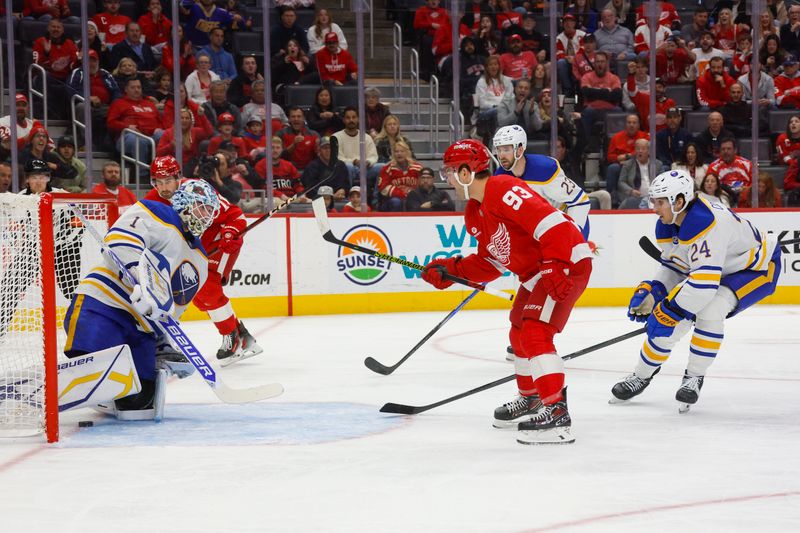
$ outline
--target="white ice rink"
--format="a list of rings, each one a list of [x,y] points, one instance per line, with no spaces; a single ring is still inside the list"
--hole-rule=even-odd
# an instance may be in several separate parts
[[[234,388],[279,380],[287,391],[278,399],[244,406],[221,405],[198,376],[169,384],[166,419],[161,423],[118,423],[88,411],[64,415],[60,444],[0,440],[0,532],[331,532],[457,532],[610,531],[617,532],[800,531],[800,307],[759,306],[729,321],[722,351],[708,374],[699,403],[686,415],[678,415],[675,396],[688,354],[687,337],[645,393],[628,405],[608,406],[611,386],[634,368],[641,336],[566,363],[575,445],[525,446],[515,443],[515,433],[491,428],[492,410],[516,394],[513,382],[416,416],[381,415],[377,410],[388,401],[422,406],[513,373],[513,366],[505,361],[507,313],[498,311],[463,311],[391,376],[374,374],[362,364],[366,355],[392,365],[447,313],[430,313],[250,319],[245,322],[266,353],[220,371],[224,379]],[[635,329],[620,309],[578,308],[556,345],[562,355]],[[210,322],[189,322],[185,329],[210,358],[221,342]],[[95,427],[78,429],[77,421],[92,419]]]

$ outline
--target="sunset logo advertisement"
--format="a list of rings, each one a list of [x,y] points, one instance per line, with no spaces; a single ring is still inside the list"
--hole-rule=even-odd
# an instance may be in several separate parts
[[[376,284],[388,274],[391,262],[346,248],[340,247],[338,252],[337,269],[344,274],[347,279],[356,284],[364,286]],[[383,254],[393,255],[391,243],[385,233],[373,225],[364,224],[355,226],[346,232],[342,239],[343,240],[356,245],[374,250]]]

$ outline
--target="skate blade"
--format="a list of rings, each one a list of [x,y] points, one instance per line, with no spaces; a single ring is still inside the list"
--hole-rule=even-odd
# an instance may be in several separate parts
[[[259,349],[259,351],[250,350],[241,352],[230,357],[220,360],[220,364],[223,368],[231,365],[239,361],[250,358],[263,352],[263,349]]]
[[[116,419],[123,421],[150,421],[155,419],[156,414],[155,409],[151,408],[152,409],[130,410],[116,411]]]
[[[608,404],[612,405],[628,403],[631,400],[626,400],[617,398],[613,396],[608,400]]]
[[[684,414],[690,411],[691,405],[693,404],[683,403],[679,403],[678,411],[680,414]]]
[[[564,427],[560,428],[555,428],[547,430],[531,431],[519,431],[517,439],[518,443],[527,445],[550,444],[570,444],[575,442],[575,438],[571,434],[570,427]]]
[[[532,416],[525,416],[510,421],[500,420],[494,419],[492,424],[494,428],[502,430],[517,430],[519,423],[524,422],[531,420]]]
[[[92,409],[107,416],[116,417],[117,412],[113,401],[109,404],[98,404],[92,407]]]

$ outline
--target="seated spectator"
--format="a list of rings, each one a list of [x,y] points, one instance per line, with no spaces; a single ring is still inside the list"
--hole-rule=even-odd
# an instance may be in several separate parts
[[[686,129],[681,126],[682,118],[681,111],[675,106],[668,108],[665,114],[665,127],[657,132],[656,137],[656,155],[664,171],[672,168],[672,165],[681,161],[687,146],[691,142],[692,138],[691,134]]]
[[[131,78],[139,79],[144,83],[143,78],[139,76],[136,64],[131,58],[122,58],[115,69],[111,73],[118,87],[122,88],[127,80]]]
[[[779,208],[783,207],[783,203],[780,191],[776,186],[771,175],[764,173],[760,173],[758,180],[758,208]],[[737,207],[742,208],[752,208],[752,186],[743,188],[738,199]]]
[[[600,17],[598,13],[592,6],[590,0],[577,0],[568,8],[567,13],[574,16],[577,24],[577,28],[587,33],[594,33],[599,29]]]
[[[327,212],[337,212],[334,204],[333,189],[329,186],[320,186],[317,191],[317,197],[323,198],[324,203]]]
[[[727,207],[731,207],[733,205],[730,193],[724,188],[715,174],[711,173],[705,175],[699,189],[699,197],[703,198],[711,202],[719,203]]]
[[[139,17],[138,22],[146,43],[152,48],[154,52],[160,56],[163,49],[171,39],[171,30],[172,24],[170,19],[162,13],[163,9],[160,0],[149,0],[147,4],[147,12]]]
[[[277,132],[276,136],[280,138],[285,148],[285,152],[281,155],[290,162],[301,172],[315,157],[319,140],[319,134],[306,127],[304,114],[301,108],[297,106],[292,106],[287,110],[289,125]]]
[[[784,177],[783,189],[785,194],[786,194],[788,206],[800,206],[800,158],[794,158],[789,163],[788,168]]]
[[[695,57],[690,78],[694,79],[698,79],[702,78],[706,71],[712,58],[716,57],[720,58],[724,58],[724,51],[714,47],[715,41],[715,37],[713,33],[709,31],[705,31],[701,35],[699,43],[699,47],[690,50]]]
[[[514,90],[511,79],[501,73],[500,60],[498,56],[489,56],[486,60],[483,76],[477,81],[474,97],[474,108],[472,124],[475,124],[473,135],[487,139],[494,133],[496,126],[498,107],[504,98],[513,98]]]
[[[712,162],[709,166],[708,172],[718,176],[722,184],[731,188],[736,195],[745,187],[751,185],[752,163],[748,160],[738,155],[735,137],[728,137],[721,140],[720,145],[720,158]]]
[[[514,34],[509,37],[508,42],[508,52],[504,53],[500,56],[500,64],[503,75],[514,81],[524,78],[530,78],[538,62],[534,53],[529,51],[522,51],[522,40],[520,35]]]
[[[723,7],[719,12],[719,17],[717,23],[712,26],[711,31],[715,37],[715,45],[718,49],[722,50],[726,57],[732,57],[736,49],[737,37],[740,28],[734,22],[731,10]]]
[[[196,62],[192,42],[185,38],[182,26],[178,25],[177,29],[179,38],[179,62],[181,78],[185,80],[196,68]],[[170,72],[173,72],[174,59],[171,38],[162,49],[161,62],[161,66]]]
[[[485,15],[490,15],[493,13],[493,9],[486,0],[471,0],[466,4],[465,13],[461,19],[460,23],[468,27],[474,35],[479,30],[481,17]]]
[[[734,53],[731,73],[734,78],[744,75],[748,75],[750,71],[750,67],[752,60],[752,55],[753,51],[752,46],[752,37],[747,33],[740,33],[737,38],[737,47]]]
[[[16,124],[17,144],[19,149],[23,148],[29,141],[30,132],[37,126],[44,128],[38,120],[34,119],[28,118],[28,98],[23,94],[17,93],[15,97],[15,116],[14,123]],[[0,118],[0,126],[4,131],[8,133],[10,140],[10,130],[12,120],[10,114]]]
[[[256,116],[249,116],[241,136],[245,144],[250,161],[256,161],[262,157],[265,157],[266,151],[266,137],[264,134],[264,124],[262,120]]]
[[[80,22],[80,18],[72,15],[67,0],[25,0],[22,11],[23,19],[38,19],[39,21],[46,22],[53,19],[57,19],[67,23],[75,24]]]
[[[211,178],[206,180],[215,190],[222,197],[232,204],[237,205],[241,201],[243,193],[243,186],[238,180],[234,178],[237,170],[234,165],[234,153],[221,148],[213,156],[217,162],[217,167]],[[198,171],[191,173],[196,176]]]
[[[607,151],[607,160],[608,166],[606,172],[607,189],[613,195],[616,190],[622,166],[626,162],[634,159],[635,151],[635,144],[637,140],[642,139],[648,140],[649,136],[646,132],[641,131],[639,117],[634,114],[629,114],[626,118],[625,128],[621,131],[613,135],[610,139]]]
[[[267,120],[265,93],[265,83],[263,79],[254,81],[251,85],[251,101],[242,107],[242,117],[258,116],[265,124]],[[283,125],[288,124],[288,119],[283,110],[278,104],[272,102],[270,106],[270,116],[272,123],[272,131],[277,131],[283,127]]]
[[[33,46],[33,58],[34,62],[44,68],[47,74],[47,80],[39,80],[43,83],[47,82],[48,92],[48,102],[50,112],[59,117],[64,117],[66,88],[65,83],[73,68],[73,64],[77,62],[77,49],[75,43],[64,35],[64,25],[59,19],[51,19],[48,24],[46,35],[35,40]],[[40,84],[36,86],[41,90]]]
[[[497,28],[494,16],[487,14],[481,17],[479,30],[476,35],[476,48],[481,56],[487,57],[500,54],[500,33]]]
[[[91,192],[94,194],[110,194],[116,197],[118,208],[120,213],[124,212],[127,208],[135,204],[137,201],[135,194],[129,189],[121,184],[121,168],[118,162],[110,161],[104,164],[101,172],[102,182],[95,185]]]
[[[708,164],[704,164],[703,156],[701,151],[696,143],[692,141],[687,143],[679,158],[671,164],[671,170],[682,170],[688,173],[695,181],[696,188],[701,188],[708,169]]]
[[[280,19],[276,25],[271,29],[270,40],[270,47],[272,55],[284,55],[288,52],[286,48],[290,39],[296,39],[302,49],[307,53],[309,52],[309,45],[306,34],[306,29],[301,27],[297,22],[296,10],[290,6],[283,6],[279,8]]]
[[[578,81],[573,74],[572,67],[576,55],[580,49],[586,33],[582,30],[577,29],[575,16],[566,13],[562,18],[563,31],[556,37],[556,52],[558,79],[564,93],[566,97],[573,98],[576,92],[576,86]]]
[[[204,115],[211,125],[215,128],[217,127],[216,120],[223,113],[228,113],[234,116],[234,135],[240,135],[243,127],[241,113],[239,107],[230,102],[227,97],[228,89],[228,83],[222,80],[218,80],[211,83],[209,91],[210,96],[208,100],[202,104],[201,109]]]
[[[317,91],[315,97],[315,102],[306,114],[306,119],[309,127],[318,133],[323,136],[328,136],[344,128],[343,122],[339,114],[334,105],[331,91],[327,86],[322,86]]]
[[[152,83],[149,89],[144,93],[155,102],[159,110],[163,113],[163,109],[167,99],[172,99],[173,95],[173,91],[172,74],[161,66],[154,71],[152,79]]]
[[[378,157],[378,162],[376,166],[388,163],[391,158],[394,144],[398,141],[403,141],[410,147],[411,143],[401,132],[401,126],[399,118],[395,115],[389,114],[384,120],[380,132],[376,135],[374,140]],[[415,156],[412,148],[411,155],[413,159]]]
[[[402,212],[405,207],[405,201],[409,193],[417,187],[419,176],[422,166],[411,158],[410,147],[402,141],[397,141],[394,146],[392,158],[389,163],[381,169],[378,187],[379,194],[378,211]]]
[[[97,26],[94,22],[88,20],[86,32],[89,49],[94,50],[98,55],[100,63],[100,67],[110,72],[116,68],[116,64],[112,63],[111,56],[111,49],[100,39]],[[76,47],[79,52],[82,50],[82,40],[76,40]]]
[[[756,32],[759,38],[759,42],[762,42],[769,35],[778,35],[780,24],[771,10],[777,8],[774,4],[764,8],[759,17],[759,23]],[[781,0],[779,1],[785,14],[785,3]]]
[[[762,70],[768,75],[773,78],[779,75],[781,72],[782,65],[786,58],[789,54],[781,47],[779,38],[774,35],[768,35],[763,42],[759,50],[759,60]]]
[[[593,33],[597,41],[597,50],[608,53],[613,65],[618,61],[632,61],[636,56],[634,49],[634,37],[630,30],[618,24],[612,11],[605,9],[601,14],[602,25]]]
[[[159,64],[150,45],[142,41],[141,29],[138,23],[134,22],[130,22],[126,25],[125,32],[125,38],[114,46],[111,52],[112,62],[117,63],[123,58],[130,58],[136,63],[138,71],[147,76],[152,74]]]
[[[522,126],[524,130],[530,134],[535,129],[533,123],[533,117],[535,102],[531,97],[531,85],[530,80],[526,78],[521,78],[514,85],[514,99],[504,98],[497,109],[497,126],[501,127],[516,124]]]
[[[788,165],[792,159],[797,159],[800,155],[800,115],[794,115],[788,119],[785,133],[781,133],[778,137],[775,144],[778,162],[784,165]]]
[[[263,76],[257,72],[257,62],[255,56],[251,55],[244,55],[241,60],[241,70],[238,76],[231,81],[228,90],[228,99],[235,105],[241,108],[250,102],[252,91],[251,87],[253,82],[263,80]]]
[[[0,160],[0,194],[12,192],[11,190],[12,180],[11,164],[8,160],[2,159],[4,160]]]
[[[475,39],[468,36],[461,40],[459,55],[460,55],[460,76],[459,80],[460,90],[460,109],[465,118],[468,120],[472,117],[474,104],[473,99],[477,83],[484,71],[485,57],[478,53]],[[450,66],[452,70],[452,63]]]
[[[120,97],[120,90],[114,78],[108,71],[101,69],[99,59],[95,50],[90,49],[88,54],[89,58],[89,68],[90,100],[93,140],[93,146],[105,148],[110,144],[106,123],[111,102]],[[71,97],[76,94],[83,95],[83,67],[73,69],[68,81],[68,93]],[[84,100],[76,103],[76,119],[82,123],[84,119]]]
[[[781,107],[796,109],[800,107],[800,74],[798,71],[800,68],[800,64],[795,56],[790,55],[783,61],[783,73],[774,78],[776,93],[776,103]]]
[[[444,20],[449,18],[446,10],[440,6],[440,0],[426,0],[424,5],[415,10],[413,22],[413,28],[418,36],[419,48],[419,56],[420,77],[427,81],[434,69],[434,60],[432,52],[433,46],[433,40],[436,30],[442,25]]]
[[[172,155],[176,154],[176,139],[180,136],[182,143],[182,165],[186,168],[190,160],[198,158],[200,155],[199,147],[201,142],[208,138],[205,130],[201,127],[194,126],[194,115],[187,107],[180,110],[180,132],[176,134],[174,126],[167,129],[160,138],[157,145],[156,152],[156,156]]]
[[[328,33],[332,32],[337,35],[340,49],[348,50],[348,45],[344,34],[339,25],[333,22],[333,18],[327,9],[321,8],[317,11],[314,23],[307,31],[307,39],[309,47],[309,53],[313,55],[325,46],[324,38]]]
[[[122,151],[124,145],[125,154],[136,154],[135,148],[138,144],[140,158],[145,161],[149,161],[155,156],[150,153],[150,143],[138,136],[128,133],[122,135],[123,130],[128,128],[150,138],[161,125],[161,115],[153,102],[149,99],[143,97],[142,88],[142,82],[137,78],[128,78],[122,88],[124,93],[122,97],[112,102],[108,112],[107,125],[109,132],[115,137],[118,150]],[[146,170],[139,168],[140,175],[147,174]]]
[[[739,83],[735,83],[730,86],[729,93],[729,101],[723,106],[721,110],[726,128],[733,132],[736,137],[747,138],[751,136],[753,119],[752,114],[752,105],[745,102],[743,98],[744,94],[743,88]],[[759,133],[768,135],[768,120],[765,113],[759,123],[761,132]]]
[[[636,15],[629,0],[610,0],[603,9],[608,9],[612,11],[617,19],[618,23],[632,31],[634,31],[636,24]]]
[[[669,2],[657,2],[656,8],[659,15],[658,25],[671,29],[681,29],[681,21],[675,5]],[[646,5],[641,5],[635,10],[636,18],[636,24],[645,23],[649,23],[645,13]]]
[[[216,73],[210,70],[211,64],[211,59],[210,55],[204,52],[200,52],[196,55],[197,69],[186,78],[185,83],[187,94],[190,100],[201,106],[210,96],[210,87],[212,82],[221,79]]]
[[[596,52],[596,40],[593,34],[587,34],[583,39],[581,48],[578,50],[572,63],[572,74],[577,83],[576,90],[580,90],[581,81],[583,76],[587,73],[594,71],[594,67]]]
[[[308,84],[319,84],[319,77],[316,71],[316,62],[311,59],[302,49],[296,39],[290,39],[287,45],[287,53],[273,56],[272,67],[272,77],[273,89],[282,93],[285,91],[285,85]]]
[[[71,136],[64,135],[59,139],[56,150],[52,152],[61,162],[74,168],[76,174],[71,178],[60,176],[51,176],[51,185],[71,193],[84,193],[86,188],[86,166],[81,160],[76,157],[76,149],[75,142]]]
[[[230,113],[224,113],[217,117],[217,129],[220,133],[211,138],[208,147],[208,153],[216,153],[222,143],[225,142],[232,144],[236,151],[238,157],[244,158],[248,158],[249,155],[246,144],[242,138],[234,135],[235,119]]]
[[[125,36],[126,25],[131,22],[130,18],[119,13],[120,5],[120,0],[103,0],[105,11],[96,14],[92,17],[92,21],[96,25],[100,39],[110,47],[112,47],[123,40]]]
[[[634,50],[640,57],[649,55],[650,50],[650,29],[649,24],[643,20],[637,24],[634,34]],[[672,31],[669,26],[659,25],[656,30],[656,51],[672,36]]]
[[[358,67],[349,52],[340,48],[338,41],[338,37],[334,32],[329,32],[325,37],[325,47],[317,52],[315,58],[317,71],[318,71],[321,83],[328,84],[339,85],[338,86],[355,83],[358,78]]]
[[[701,5],[697,6],[694,11],[692,23],[687,26],[682,26],[681,31],[681,35],[685,40],[689,49],[700,47],[700,40],[704,32],[709,30],[708,26],[709,18],[709,13],[708,9]]]
[[[331,152],[330,137],[324,136],[320,140],[317,152],[317,157],[307,165],[302,174],[301,180],[305,190],[311,190],[307,195],[313,200],[317,194],[315,186],[324,180],[333,188],[333,195],[336,200],[341,200],[345,198],[345,193],[349,183],[349,174],[347,168],[343,162],[337,159],[337,160],[331,169]]]
[[[537,101],[533,103],[532,131],[528,139],[534,140],[550,140],[550,131],[552,119],[551,113],[552,97],[549,87],[541,92]],[[557,121],[558,135],[568,139],[574,138],[577,134],[576,127],[573,120],[575,118],[580,118],[580,113],[565,114],[563,108],[557,108]]]
[[[241,21],[236,24],[238,30],[243,31],[251,31],[253,26],[253,20],[249,13],[247,6],[243,2],[242,0],[218,0],[218,4],[226,10],[235,18],[237,16],[241,18]]]
[[[631,99],[642,121],[642,127],[644,131],[650,131],[650,124],[649,119],[650,107],[649,98],[650,100],[649,86],[647,91],[640,91],[632,76],[629,76],[627,87]],[[666,121],[666,114],[667,110],[677,107],[677,103],[666,95],[666,85],[664,81],[659,78],[655,80],[656,95],[655,99],[656,105],[656,131],[660,131],[667,128]]]
[[[514,26],[520,26],[522,22],[522,14],[514,10],[514,7],[511,0],[498,0],[495,15],[498,28],[502,31]]]
[[[696,135],[694,139],[701,151],[702,158],[707,161],[713,161],[719,157],[720,141],[724,138],[733,137],[733,133],[724,126],[724,119],[721,113],[717,112],[713,112],[708,114],[708,127],[703,131]]]
[[[760,108],[769,110],[776,107],[775,87],[773,78],[761,70],[759,74],[758,86],[756,91],[756,95]],[[739,77],[737,81],[743,88],[745,102],[752,103],[752,81],[749,73]]]
[[[298,171],[290,161],[280,158],[284,148],[280,137],[273,137],[271,145],[272,147],[272,162],[273,166],[270,173],[272,177],[273,189],[273,196],[278,204],[283,203],[291,197],[295,195],[300,195],[305,191]],[[257,188],[261,188],[266,189],[267,170],[266,166],[267,158],[263,158],[255,165],[255,170],[262,180]],[[312,201],[304,195],[298,198],[297,202],[302,203],[306,203]]]
[[[433,169],[426,167],[421,169],[418,179],[418,187],[409,192],[406,199],[406,211],[413,212],[425,212],[454,211],[455,207],[453,201],[445,191],[437,189],[434,185],[435,178]]]
[[[388,106],[380,102],[381,95],[380,90],[374,87],[370,87],[365,90],[365,129],[368,134],[375,139],[382,127],[384,120],[390,113]]]
[[[656,55],[656,69],[657,77],[663,79],[666,85],[672,85],[689,82],[688,73],[689,67],[695,62],[696,58],[694,54],[687,46],[684,40],[680,37],[672,36],[665,41],[657,50]]]
[[[352,186],[348,194],[348,201],[343,208],[341,212],[350,213],[355,213],[362,212],[361,190],[360,186]],[[372,208],[367,204],[364,212],[371,212]]]
[[[705,72],[696,82],[696,93],[699,106],[701,110],[718,110],[724,106],[730,99],[730,88],[736,81],[724,71],[724,60],[720,57],[715,57],[710,60],[708,69]]]
[[[605,115],[610,111],[621,111],[620,106],[622,98],[622,91],[620,79],[609,71],[608,53],[599,51],[595,55],[594,70],[583,75],[580,81],[580,87],[585,108],[581,111],[581,118],[584,134],[587,139],[591,138],[594,124],[605,119]]]
[[[788,10],[788,20],[785,24],[781,26],[779,35],[781,45],[787,52],[796,56],[800,56],[800,4],[794,3]]]
[[[635,112],[636,108],[632,100],[630,94],[635,90],[629,88],[628,80],[632,78],[633,84],[640,91],[649,92],[649,60],[645,57],[637,57],[636,60],[627,63],[627,77],[621,78],[623,95],[622,104],[622,108],[626,111],[631,112]]]
[[[194,126],[202,128],[205,132],[206,138],[210,138],[215,134],[215,129],[205,115],[203,110],[200,105],[193,101],[188,99],[185,86],[181,83],[179,87],[179,109],[187,108],[193,113]],[[175,117],[174,98],[168,98],[165,102],[162,112],[162,121],[161,130],[165,130],[173,126]],[[157,131],[157,136],[161,133]]]
[[[633,156],[622,164],[618,185],[618,196],[620,200],[620,209],[646,209],[650,179],[649,168],[649,143],[647,139],[642,138],[635,141],[635,152]]]
[[[182,2],[181,9],[183,16],[180,20],[185,20],[186,36],[195,46],[200,47],[208,45],[210,41],[210,31],[218,27],[225,29],[237,29],[239,24],[244,22],[240,14],[233,14],[220,7],[214,5],[214,0],[199,0],[195,2]]]
[[[338,157],[347,167],[350,174],[350,183],[356,183],[359,179],[360,158],[359,137],[359,120],[358,111],[353,107],[347,107],[344,111],[343,119],[345,128],[341,131],[334,133],[333,137],[337,137],[339,150]],[[378,176],[373,172],[369,172],[370,168],[376,164],[378,156],[373,139],[368,135],[364,135],[365,166],[368,171],[367,180],[373,182]]]
[[[224,49],[223,45],[225,38],[225,29],[218,27],[209,31],[209,44],[201,48],[198,52],[197,57],[202,52],[208,55],[211,60],[211,71],[218,75],[221,80],[231,80],[237,76],[237,72],[233,56],[232,54]]]
[[[546,36],[536,30],[536,17],[533,12],[528,12],[523,15],[521,26],[513,26],[504,31],[504,35],[508,36],[518,34],[522,40],[522,50],[534,53],[539,64],[548,62],[549,56],[547,48],[549,44]]]
[[[434,58],[435,70],[440,79],[445,83],[451,83],[453,74],[452,71],[452,56],[453,52],[452,41],[452,26],[449,18],[445,18],[435,32],[432,44],[432,51]],[[459,39],[466,37],[471,35],[466,26],[461,25],[459,28]]]

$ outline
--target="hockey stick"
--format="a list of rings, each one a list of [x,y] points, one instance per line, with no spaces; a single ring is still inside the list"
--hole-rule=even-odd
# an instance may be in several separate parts
[[[445,399],[434,403],[422,406],[414,406],[392,403],[386,403],[380,410],[380,412],[387,413],[409,415],[415,415],[477,393],[487,390],[515,379],[517,375],[513,374],[508,376]],[[634,337],[638,336],[646,331],[646,326],[638,329],[580,350],[562,357],[562,360],[567,361]]]
[[[424,266],[401,258],[390,255],[339,239],[333,235],[330,226],[326,208],[322,198],[317,198],[312,203],[314,214],[319,228],[322,234],[323,239],[339,246],[347,248],[375,257],[413,269],[421,271],[425,268]],[[513,301],[514,296],[469,280],[446,273],[442,277],[454,283],[458,283],[469,287],[503,299],[509,301]]]
[[[639,246],[646,254],[656,261],[661,262],[661,251],[647,236],[642,236],[639,240]],[[800,243],[800,238],[792,239],[777,242],[777,246],[786,246]]]
[[[301,193],[298,193],[289,198],[283,203],[275,207],[267,213],[260,217],[254,222],[246,227],[239,235],[240,238],[246,233],[273,216],[277,212],[296,202],[301,197],[325,184],[334,177],[335,166],[338,161],[338,138],[330,136],[331,155],[329,165],[330,171],[327,176]],[[218,251],[218,247],[214,247],[207,252],[208,257],[212,255]]]
[[[440,329],[471,300],[480,292],[476,289],[454,309],[427,334],[403,357],[395,364],[391,366],[386,366],[371,357],[367,357],[364,362],[365,366],[374,372],[384,375],[388,375],[393,372],[412,355]]]
[[[232,389],[223,382],[171,315],[167,315],[165,323],[144,317],[155,331],[162,331],[170,341],[171,345],[189,360],[220,400],[226,403],[247,403],[271,398],[282,394],[284,390],[282,385],[278,383],[273,383],[245,389]],[[129,284],[134,286],[138,283],[119,258],[74,204],[70,204],[73,211],[100,245],[102,249],[113,261]],[[169,287],[170,283],[162,279],[162,283]]]

